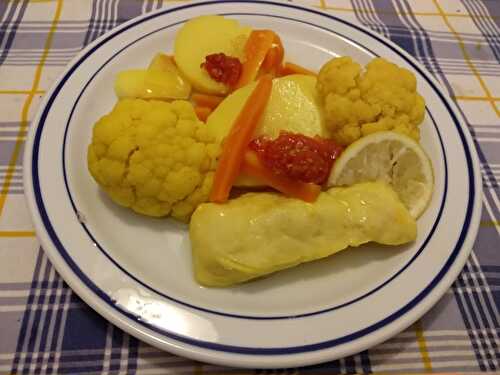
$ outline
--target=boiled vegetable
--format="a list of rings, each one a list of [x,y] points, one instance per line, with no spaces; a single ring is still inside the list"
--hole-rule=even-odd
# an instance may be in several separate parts
[[[245,60],[240,78],[235,88],[240,88],[255,80],[262,64],[271,48],[272,48],[275,37],[275,33],[270,30],[255,30],[251,32],[245,45]]]
[[[202,106],[195,106],[194,109],[197,116],[199,120],[205,122],[208,117],[212,111],[212,109],[208,107]]]
[[[299,74],[315,76],[318,74],[314,72],[297,64],[295,64],[290,62],[286,62],[280,69],[278,73],[279,76],[285,76],[295,74]]]
[[[200,106],[207,107],[213,110],[214,109],[224,100],[224,97],[215,95],[204,94],[198,93],[194,93],[191,97],[192,101],[198,106]]]
[[[222,151],[215,174],[213,187],[210,196],[211,202],[223,203],[228,199],[231,188],[239,173],[246,148],[251,140],[257,125],[264,111],[271,93],[272,85],[272,80],[270,76],[266,75],[260,78],[250,96],[246,101],[240,113],[234,122],[228,135],[223,144]]]
[[[264,135],[275,139],[282,130],[312,136],[320,136],[328,139],[328,133],[325,128],[320,100],[316,92],[316,77],[301,75],[293,75],[274,80],[270,99],[262,119],[255,132],[254,137]],[[220,142],[228,134],[232,124],[238,115],[247,99],[255,86],[255,82],[234,92],[221,102],[207,120],[207,127],[213,136]]]
[[[419,125],[423,121],[425,113],[425,102],[423,98],[417,91],[417,83],[415,75],[410,71],[382,58],[375,58],[367,64],[364,73],[361,66],[349,57],[345,56],[333,59],[323,65],[318,75],[317,88],[324,103],[326,123],[332,133],[332,137],[339,143],[343,145],[349,145],[361,137],[375,132],[391,130],[401,133],[419,141],[420,135]]]
[[[274,32],[274,37],[271,49],[268,52],[262,64],[261,68],[261,72],[270,74],[275,75],[280,71],[285,52],[280,37]]]
[[[285,176],[274,174],[259,158],[256,152],[248,149],[245,153],[241,171],[247,175],[257,179],[263,184],[271,187],[289,197],[303,200],[309,202],[314,202],[321,191],[321,186],[311,183],[307,183],[295,180]]]
[[[123,71],[118,74],[115,81],[115,93],[120,98],[164,99],[162,100],[183,99],[187,99],[191,91],[191,84],[185,79],[177,68],[171,56],[159,53],[153,59],[147,69],[135,69]]]
[[[244,57],[244,49],[245,43],[251,30],[250,28],[240,25],[238,21],[225,18],[221,16],[208,15],[194,18],[185,23],[177,33],[174,48],[174,55],[175,61],[179,69],[190,81],[197,91],[213,94],[223,94],[228,92],[228,87],[225,85],[212,79],[208,74],[200,65],[205,61],[206,56],[217,53],[223,53],[229,56],[238,57],[241,61]]]
[[[219,148],[206,131],[205,126],[197,120],[191,104],[186,101],[174,101],[170,103],[162,101],[134,99],[122,99],[115,106],[111,112],[101,117],[93,127],[92,142],[88,147],[88,168],[94,179],[113,201],[122,206],[130,208],[140,214],[158,217],[170,215],[178,220],[187,221],[197,205],[207,200],[211,187]]]

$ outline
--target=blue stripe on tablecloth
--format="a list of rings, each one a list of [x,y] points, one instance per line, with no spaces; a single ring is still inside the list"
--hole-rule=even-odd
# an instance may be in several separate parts
[[[403,0],[394,2],[394,11],[400,12],[401,16],[399,18],[403,24],[403,19],[406,24],[406,26],[411,35],[411,40],[414,46],[414,55],[419,61],[423,63],[426,67],[434,76],[439,75],[443,75],[438,64],[433,64],[435,55],[429,35],[411,12],[411,8],[407,2]]]
[[[495,324],[495,314],[491,309],[491,296],[487,288],[476,288],[473,283],[468,283],[464,278],[458,282],[463,284],[468,290],[462,290],[462,294],[468,301],[469,306],[476,307],[468,310],[468,313],[476,317],[472,322],[478,322],[477,326],[481,328],[474,331],[478,336],[485,354],[487,364],[491,370],[496,370],[497,368],[494,362],[493,357],[500,358],[500,354],[497,343],[499,339],[497,330],[498,322]],[[476,277],[482,275],[482,270],[474,269],[471,259],[464,268],[464,273],[473,272]],[[493,324],[489,323],[493,320]]]
[[[353,357],[351,356],[349,357],[344,358],[344,364],[345,368],[344,371],[349,374],[354,374],[357,372],[356,369],[356,363]]]
[[[318,365],[307,366],[302,368],[301,369],[301,373],[307,374],[309,372],[314,372],[314,371],[319,369],[324,370],[326,370],[330,372],[341,373],[341,367],[340,360],[333,360],[335,361],[331,361]]]
[[[377,14],[376,14],[372,2],[367,0],[366,3],[362,0],[352,0],[354,13],[356,17],[361,24],[386,37],[389,38],[389,34],[388,25],[376,19]],[[369,10],[369,12],[365,12],[362,10]]]
[[[15,140],[2,140],[0,137],[0,167],[7,167],[9,164],[10,158],[14,149],[16,142]],[[15,167],[21,167],[22,165],[22,158],[17,158]],[[20,146],[22,147],[21,154],[21,156],[24,149],[24,143]]]
[[[94,24],[94,28],[92,31],[92,38],[90,41],[94,40],[105,33],[109,29],[109,25],[112,20],[109,20],[105,15],[106,4],[106,0],[93,0],[96,5],[96,20],[101,18],[103,22],[98,23]]]
[[[360,353],[361,363],[361,369],[363,373],[371,373],[372,371],[370,358],[368,349],[364,351]]]
[[[31,319],[31,313],[32,307],[35,302],[35,298],[40,271],[42,263],[42,254],[40,250],[36,259],[33,278],[31,284],[30,293],[26,305],[25,312],[23,316],[17,344],[15,356],[13,360],[12,369],[13,374],[18,372],[18,366],[20,362],[20,357],[25,351],[25,347],[26,341],[31,333],[31,330],[28,330],[28,326]]]
[[[52,270],[52,279],[57,280],[57,284],[51,293],[48,293],[48,298],[44,305],[44,309],[45,315],[43,319],[43,323],[41,331],[38,335],[37,339],[41,341],[40,342],[37,352],[45,352],[50,351],[50,346],[53,346],[53,343],[57,342],[52,335],[53,335],[55,326],[54,327],[54,322],[59,311],[61,310],[60,306],[60,295],[62,292],[62,287],[63,283],[62,279],[56,277],[54,270]]]
[[[22,1],[17,1],[7,2],[7,4],[11,6],[8,13],[4,19],[1,24],[4,28],[0,33],[0,66],[2,64],[8,54],[11,47],[15,39],[16,34],[17,30],[27,8],[29,1],[26,0]],[[17,13],[17,16],[14,15]]]
[[[3,282],[5,283],[0,283],[0,291],[18,291],[29,290],[31,285],[31,283],[13,282]]]
[[[489,165],[488,160],[484,151],[481,145],[477,140],[476,132],[475,128],[471,125],[460,104],[460,102],[457,102],[457,107],[472,136],[480,164],[483,166],[483,170],[491,173],[492,171]],[[483,178],[483,186],[485,186],[485,181]]]
[[[60,350],[61,337],[60,333],[64,330],[66,310],[70,307],[74,309],[81,309],[84,304],[78,303],[70,305],[67,297],[71,292],[62,279],[58,276],[41,249],[38,254],[33,281],[30,290],[30,294],[23,318],[18,344],[13,363],[13,371],[19,371],[25,374],[33,363],[39,363],[36,369],[47,366],[47,373],[52,373],[53,368],[57,363],[55,353]]]
[[[462,0],[463,5],[472,16],[472,20],[476,26],[481,32],[488,44],[497,60],[500,60],[500,27],[496,25],[487,8],[482,1],[474,0],[475,1],[466,0]],[[500,7],[497,6],[497,12],[500,12]]]
[[[0,13],[1,17],[0,32],[0,50],[4,50],[4,41],[8,39],[9,35],[8,30],[12,30],[14,33],[20,22],[11,22],[16,12],[18,4],[14,4],[11,2],[1,2]]]
[[[474,288],[469,280],[472,276],[477,278],[482,272],[480,266],[476,267],[471,267],[470,258],[464,268],[455,282],[452,287],[453,292],[464,323],[480,369],[481,371],[494,370],[498,369],[500,356],[497,343],[500,332],[497,314],[499,302],[496,310],[492,307],[490,302],[494,297],[486,289]],[[471,132],[480,162],[483,166],[484,171],[492,172],[487,159],[480,144],[477,140],[474,127],[472,127],[459,102],[458,109]],[[485,197],[488,197],[489,193],[496,194],[495,191],[491,192],[487,187],[484,192]],[[488,322],[488,318],[494,319],[492,327]],[[448,83],[447,77],[443,76],[444,82]],[[482,297],[482,299],[489,302],[483,303],[478,294]],[[494,221],[495,217],[490,218]]]
[[[53,293],[53,288],[47,292],[49,293],[40,294],[33,305],[31,311],[32,315],[32,324],[29,335],[30,335],[27,345],[27,352],[39,352],[35,349],[36,340],[40,338],[38,332],[40,328],[40,325],[44,325],[48,323],[45,319],[46,315],[44,309],[46,299]],[[49,274],[52,267],[48,261],[48,259],[44,258],[45,261],[41,263],[41,270],[40,274],[43,280],[49,280]],[[41,254],[38,255],[41,257]]]
[[[486,8],[487,12],[491,17],[493,22],[496,26],[499,31],[500,29],[500,9],[498,5],[499,5],[497,0],[482,0],[482,5]]]
[[[421,62],[430,73],[440,80],[449,93],[453,92],[452,87],[443,71],[448,68],[451,73],[460,73],[469,74],[470,72],[467,66],[460,70],[454,67],[453,63],[441,67],[440,61],[434,51],[433,45],[431,41],[432,37],[432,32],[427,32],[413,15],[409,16],[404,15],[408,12],[409,4],[400,0],[395,1],[387,0],[370,0],[371,4],[370,8],[374,9],[375,13],[367,13],[355,10],[356,15],[365,26],[375,29],[373,26],[377,25],[385,30],[384,35],[400,46]],[[449,41],[453,46],[457,41],[452,39],[448,34],[444,33],[441,35],[448,35]],[[463,58],[453,60],[459,64],[463,64]],[[357,5],[364,10],[362,3]],[[410,25],[404,24],[403,19]],[[398,16],[398,12],[403,14]]]
[[[467,275],[468,267],[470,267],[471,274],[475,274],[475,277],[468,278],[464,278],[465,283],[469,282],[473,289],[479,291],[475,295],[476,303],[481,303],[484,309],[481,316],[486,323],[487,327],[492,329],[496,328],[500,328],[498,312],[493,297],[491,293],[492,287],[488,282],[483,272],[482,267],[474,255],[471,258],[471,262],[470,266],[466,264],[466,268],[465,275]],[[500,337],[492,337],[492,346],[498,350],[497,342],[500,342]]]
[[[82,47],[86,46],[88,44],[94,39],[93,37],[94,29],[96,22],[100,22],[100,21],[96,16],[97,9],[96,8],[96,1],[92,1],[92,8],[86,35],[84,39]]]
[[[485,276],[488,283],[492,289],[493,299],[496,306],[497,310],[500,310],[500,265],[482,265],[483,272]]]
[[[137,361],[139,354],[139,347],[140,343],[139,340],[134,337],[129,335],[129,349],[128,347],[129,352],[126,370],[127,375],[128,374],[134,373],[137,371],[138,365]]]
[[[370,17],[372,24],[377,23],[380,25],[383,24],[388,33],[387,37],[404,49],[410,54],[415,57],[418,55],[415,46],[415,39],[413,35],[413,30],[403,23],[400,16],[396,15],[397,10],[394,6],[394,3],[390,0],[370,0],[374,3],[372,7],[375,11],[374,15]],[[397,34],[394,30],[398,30]],[[377,16],[379,20],[376,19]]]
[[[83,46],[85,46],[103,34],[121,23],[138,16],[142,14],[142,1],[112,0],[94,0],[92,3],[92,8],[86,33],[83,43]]]
[[[472,289],[463,274],[471,272],[470,259],[453,285],[452,288],[465,325],[481,371],[492,370],[498,369],[490,352],[494,351],[496,358],[500,358],[500,355],[495,341],[498,340],[488,331],[491,329],[498,330],[498,326],[490,327],[487,321],[485,307],[476,294],[483,292]],[[475,313],[477,309],[479,314]],[[498,331],[496,335],[498,338]]]

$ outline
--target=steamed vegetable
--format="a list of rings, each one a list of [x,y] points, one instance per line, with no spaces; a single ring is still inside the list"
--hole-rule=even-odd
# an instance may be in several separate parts
[[[103,117],[94,125],[92,141],[88,148],[88,168],[95,180],[114,202],[145,215],[158,217],[169,215],[177,219],[186,221],[197,206],[208,199],[212,183],[219,148],[205,129],[205,125],[198,121],[191,104],[185,101],[164,102],[125,99],[118,102],[111,112]]]
[[[281,67],[285,53],[283,45],[280,38],[275,32],[273,42],[271,48],[268,52],[261,66],[261,71],[264,73],[275,75],[278,73]]]
[[[223,205],[209,203],[201,204],[192,216],[190,230],[195,277],[200,284],[208,286],[229,286],[295,266],[301,263],[326,257],[350,246],[357,246],[372,241],[388,245],[399,245],[415,240],[417,227],[415,221],[390,187],[380,182],[369,182],[346,188],[333,188],[320,194],[313,204],[271,193],[248,193]]]
[[[273,45],[276,34],[270,30],[252,30],[245,45],[245,60],[240,78],[236,85],[236,88],[240,88],[254,81],[262,65]]]
[[[223,144],[214,179],[214,183],[210,195],[211,202],[223,203],[227,201],[231,189],[240,172],[245,150],[250,142],[260,119],[266,107],[272,88],[272,81],[270,76],[266,75],[260,78],[248,99],[246,101],[240,113],[233,123],[230,131]]]
[[[314,202],[321,191],[321,186],[313,183],[309,183],[298,181],[284,175],[279,175],[275,173],[259,159],[258,153],[250,149],[245,152],[241,170],[246,175],[256,179],[261,184],[271,187],[289,197],[303,200],[309,202]]]
[[[324,102],[326,124],[332,132],[333,138],[342,145],[348,145],[363,136],[377,131],[392,130],[409,136],[418,141],[419,137],[419,125],[424,118],[425,106],[424,100],[416,91],[416,78],[411,72],[392,63],[382,58],[375,58],[366,67],[366,72],[361,72],[361,66],[349,57],[341,57],[330,60],[322,67],[318,75],[317,88]]]
[[[324,126],[323,112],[321,106],[321,100],[315,89],[316,77],[301,75],[292,75],[274,80],[270,99],[262,119],[253,137],[264,135],[275,139],[283,130],[295,133],[299,133],[309,136],[317,136],[328,137],[328,132]],[[207,120],[207,126],[217,141],[222,141],[228,134],[232,124],[255,86],[254,82],[229,95],[225,100],[220,103]]]
[[[212,111],[212,109],[208,107],[202,106],[196,106],[195,105],[194,110],[197,116],[200,121],[205,122]]]
[[[224,97],[215,95],[204,94],[198,93],[193,93],[191,97],[191,100],[198,106],[206,107],[212,109],[212,110],[216,108],[224,99]]]
[[[293,75],[273,80],[273,86],[270,98],[262,118],[254,133],[253,138],[263,135],[272,138],[277,138],[281,131],[287,131],[312,136],[328,137],[328,132],[324,126],[323,113],[318,95],[315,88],[316,78],[311,76],[299,75]],[[207,128],[219,143],[227,136],[234,121],[243,107],[246,100],[255,86],[254,82],[244,87],[235,91],[220,103],[207,119]],[[262,182],[242,173],[235,182],[235,186],[261,186]]]
[[[285,76],[293,74],[299,74],[315,76],[317,75],[316,73],[312,71],[297,64],[292,63],[290,62],[286,62],[280,69],[278,73],[279,73],[280,76]]]
[[[148,69],[136,69],[126,70],[118,73],[115,82],[115,93],[120,98],[163,99],[161,100],[188,99],[191,92],[191,85],[180,73],[171,57],[161,54],[157,54],[153,59]]]
[[[235,57],[243,61],[245,43],[251,30],[249,27],[242,26],[235,20],[227,19],[221,16],[209,15],[194,18],[185,23],[178,32],[175,40],[174,53],[175,61],[179,69],[190,81],[195,89],[203,93],[218,94],[224,94],[228,92],[228,87],[222,83],[218,82],[211,78],[207,72],[201,66],[207,56],[214,54],[224,53],[225,55]]]

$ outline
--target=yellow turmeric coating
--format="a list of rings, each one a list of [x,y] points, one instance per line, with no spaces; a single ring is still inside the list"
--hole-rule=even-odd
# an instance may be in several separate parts
[[[147,101],[139,99],[124,99],[119,101],[111,112],[100,119],[93,128],[92,142],[88,148],[88,169],[96,181],[114,202],[145,215],[159,217],[169,215],[181,221],[187,221],[196,207],[207,200],[211,187],[219,149],[206,129],[204,124],[198,120],[190,103],[186,101],[175,101],[171,103],[160,101]]]
[[[361,137],[378,131],[391,130],[407,135],[419,142],[419,125],[424,118],[425,106],[424,100],[416,91],[417,83],[413,73],[382,58],[375,58],[366,66],[366,70],[362,72],[361,66],[349,57],[339,57],[329,61],[320,70],[317,83],[317,88],[324,102],[326,126],[332,131],[333,138],[342,145],[348,145]]]

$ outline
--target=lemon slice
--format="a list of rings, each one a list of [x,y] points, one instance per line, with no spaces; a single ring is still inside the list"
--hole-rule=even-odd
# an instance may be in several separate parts
[[[391,185],[414,218],[418,218],[423,212],[431,199],[434,182],[431,162],[419,144],[409,137],[392,131],[384,131],[371,134],[356,141],[347,147],[336,161],[330,175],[328,182],[328,186],[347,186],[366,181],[384,181]]]

